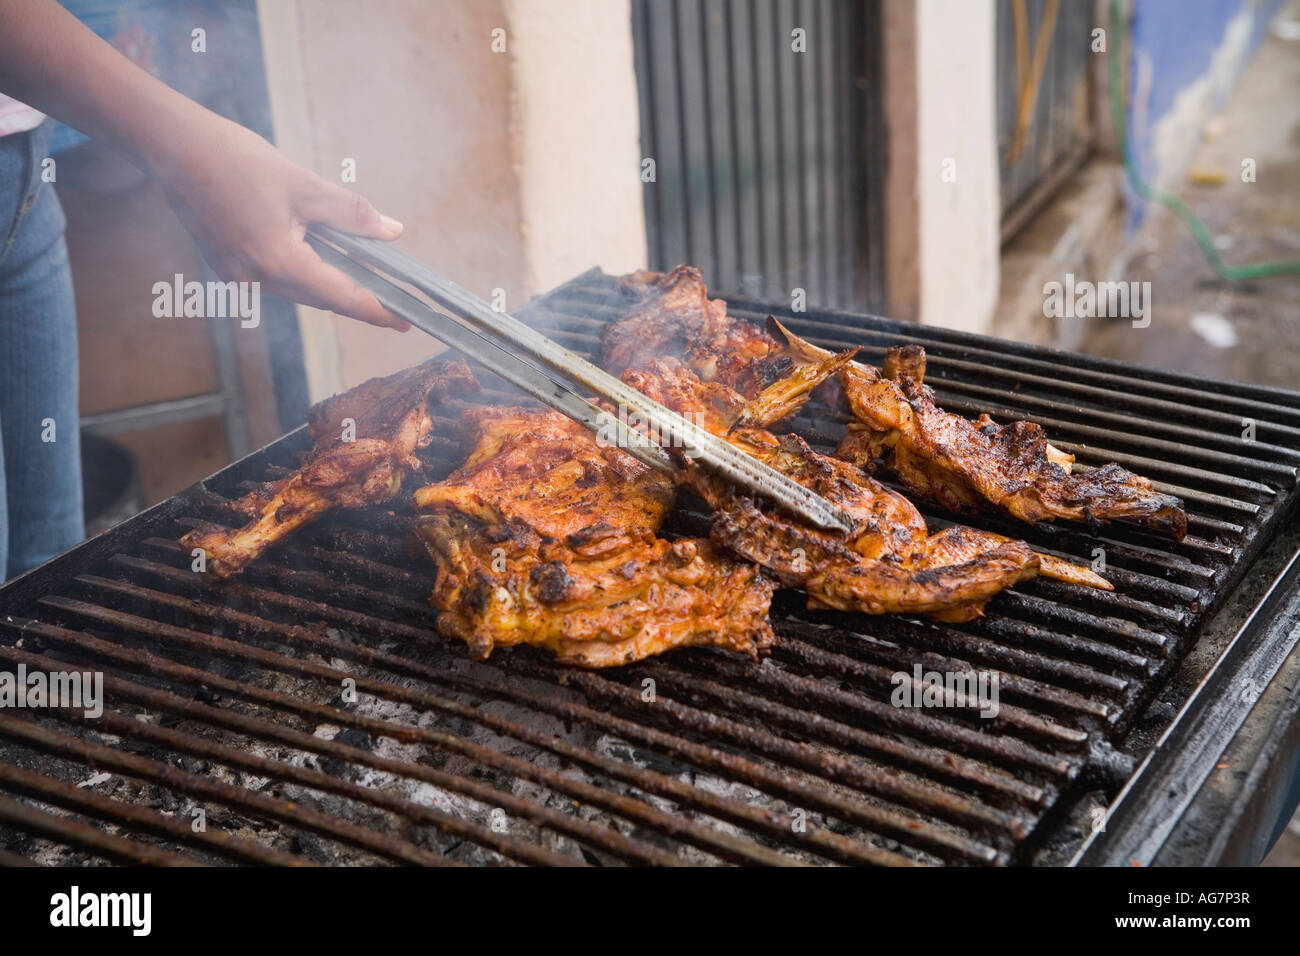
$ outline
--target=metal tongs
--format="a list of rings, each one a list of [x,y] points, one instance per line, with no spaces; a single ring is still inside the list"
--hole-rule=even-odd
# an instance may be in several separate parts
[[[321,256],[374,295],[388,310],[596,433],[614,437],[616,445],[651,466],[671,475],[679,466],[662,446],[678,448],[696,463],[746,491],[771,500],[818,527],[848,532],[854,523],[847,513],[822,497],[667,408],[506,313],[499,310],[418,261],[383,242],[344,233],[322,224],[311,224],[306,239]],[[442,314],[391,281],[406,283],[451,312],[450,316]],[[620,409],[618,418],[588,400],[577,388]],[[632,414],[646,424],[659,443],[625,423]]]

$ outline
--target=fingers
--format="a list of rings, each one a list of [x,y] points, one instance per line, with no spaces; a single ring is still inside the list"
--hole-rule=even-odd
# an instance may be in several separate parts
[[[359,286],[342,272],[326,264],[307,244],[298,244],[288,270],[278,279],[285,287],[283,294],[301,303],[324,309],[377,326],[403,331],[409,330],[409,324],[383,307],[373,294]]]
[[[387,241],[397,239],[403,233],[403,225],[397,220],[382,214],[365,198],[336,184],[320,181],[319,188],[299,200],[299,211],[304,220],[321,222],[346,232]]]

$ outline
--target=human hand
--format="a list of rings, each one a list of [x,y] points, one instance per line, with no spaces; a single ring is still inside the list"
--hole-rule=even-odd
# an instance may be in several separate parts
[[[234,123],[209,113],[186,147],[153,168],[163,185],[169,203],[197,243],[207,264],[225,281],[258,281],[264,291],[378,326],[407,331],[410,325],[385,309],[375,297],[338,270],[326,264],[304,239],[308,222],[320,222],[357,235],[391,241],[402,235],[403,224],[379,213],[369,201],[298,166],[260,136]]]

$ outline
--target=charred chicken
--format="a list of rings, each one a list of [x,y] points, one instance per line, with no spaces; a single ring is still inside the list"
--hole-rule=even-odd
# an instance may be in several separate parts
[[[776,436],[758,427],[737,427],[741,415],[758,424],[783,416],[790,392],[776,388],[771,406],[749,401],[719,382],[705,382],[677,360],[662,360],[623,373],[624,381],[680,414],[690,414],[697,423],[845,509],[856,521],[848,537],[808,527],[687,463],[682,478],[715,511],[711,538],[729,551],[762,566],[785,584],[807,590],[810,606],[875,613],[928,613],[953,621],[977,616],[988,599],[1001,590],[1039,573],[1045,559],[1053,576],[1109,590],[1108,582],[1087,570],[1057,559],[1041,557],[1021,542],[959,526],[930,535],[921,515],[910,502],[849,463],[817,454],[797,435]],[[823,366],[824,374],[834,374],[846,358],[841,356]],[[797,387],[807,389],[817,385],[813,377],[801,376]]]
[[[182,546],[203,549],[208,571],[221,578],[236,573],[277,541],[334,509],[380,504],[396,497],[405,474],[421,469],[414,451],[430,442],[432,422],[427,407],[431,397],[437,402],[478,390],[478,385],[465,361],[433,359],[385,378],[375,378],[310,408],[307,428],[315,443],[301,467],[287,478],[268,483],[241,498],[235,506],[252,520],[234,530],[213,527],[192,531],[181,539]]]

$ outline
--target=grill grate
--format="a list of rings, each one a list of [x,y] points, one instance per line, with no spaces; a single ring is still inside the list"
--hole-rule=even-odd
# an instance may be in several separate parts
[[[902,340],[926,345],[930,381],[948,409],[1038,419],[1084,466],[1114,459],[1143,471],[1188,500],[1192,532],[1178,547],[1133,530],[1023,527],[981,518],[980,524],[1085,562],[1104,547],[1113,595],[1039,580],[998,596],[983,619],[958,625],[803,610],[799,593],[779,593],[771,614],[779,642],[763,665],[698,649],[604,673],[576,672],[526,648],[477,662],[433,630],[430,565],[403,547],[410,511],[370,509],[333,515],[258,561],[238,580],[215,585],[193,573],[175,538],[199,521],[238,522],[229,504],[251,483],[286,473],[308,445],[302,429],[0,591],[0,670],[103,670],[107,708],[98,720],[67,710],[0,711],[0,850],[49,862],[455,863],[588,864],[738,863],[1003,864],[1027,859],[1085,787],[1115,791],[1132,770],[1132,759],[1112,749],[1294,502],[1300,450],[1300,394],[1217,382],[1209,389],[1179,376],[954,333],[841,314],[791,315],[753,301],[732,300],[732,312],[757,320],[774,310],[798,333],[830,348],[863,343],[869,362]],[[996,669],[1001,675],[1001,714],[989,722],[959,711],[895,709],[890,675],[919,662],[928,670]],[[522,313],[565,344],[588,353],[622,305],[609,279],[593,271],[551,294]],[[825,451],[841,428],[830,409],[809,406],[796,427]],[[687,505],[675,514],[668,533],[704,533],[707,517]],[[435,478],[455,464],[456,448],[437,438],[426,454]],[[489,381],[481,400],[519,402]],[[1242,417],[1255,420],[1255,442],[1241,439]]]

